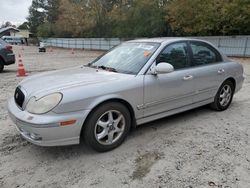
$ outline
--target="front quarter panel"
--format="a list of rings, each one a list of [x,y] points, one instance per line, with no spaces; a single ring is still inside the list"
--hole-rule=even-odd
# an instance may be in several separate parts
[[[137,76],[132,76],[129,78],[112,82],[103,83],[81,87],[70,88],[62,91],[64,97],[61,102],[52,112],[59,113],[64,113],[77,111],[84,110],[90,110],[90,111],[102,102],[114,99],[120,99],[128,102],[133,109],[136,117],[140,117],[144,114],[136,109],[138,105],[143,103],[143,75],[139,75]]]

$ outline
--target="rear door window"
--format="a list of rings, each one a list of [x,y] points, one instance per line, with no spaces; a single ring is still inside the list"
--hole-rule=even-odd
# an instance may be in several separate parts
[[[218,51],[208,44],[207,44],[203,42],[190,42],[190,44],[192,51],[193,56],[192,61],[193,66],[204,65],[219,62],[223,61],[222,60],[221,56]]]

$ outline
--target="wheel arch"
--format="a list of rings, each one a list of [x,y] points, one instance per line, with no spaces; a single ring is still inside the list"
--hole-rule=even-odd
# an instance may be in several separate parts
[[[0,72],[2,72],[4,68],[5,64],[5,62],[2,56],[0,56]]]
[[[0,64],[1,62],[4,66],[5,62],[4,58],[0,55]]]
[[[223,82],[227,81],[231,81],[233,83],[234,89],[233,87],[234,91],[236,87],[236,81],[233,77],[229,77]]]
[[[132,121],[131,127],[133,130],[136,126],[135,112],[132,106],[129,102],[124,99],[118,98],[109,98],[111,99],[107,99],[100,102],[96,104],[95,105],[88,114],[82,126],[80,134],[80,140],[82,140],[82,134],[84,129],[84,125],[86,121],[88,121],[89,118],[93,111],[102,105],[103,105],[110,102],[116,102],[121,104],[125,106],[128,110],[130,114],[131,118],[131,123]]]

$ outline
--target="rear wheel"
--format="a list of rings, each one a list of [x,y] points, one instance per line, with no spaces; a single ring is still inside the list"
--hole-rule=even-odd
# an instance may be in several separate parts
[[[114,102],[110,102],[102,105],[93,111],[90,115],[84,126],[83,134],[84,138],[86,144],[95,150],[101,152],[109,151],[119,146],[123,142],[127,135],[130,129],[131,125],[131,119],[130,114],[127,108],[123,105],[119,103]]]
[[[215,97],[214,101],[211,105],[212,108],[218,111],[222,111],[227,109],[230,105],[232,101],[234,93],[234,85],[230,80],[226,80],[221,86],[218,91]]]
[[[0,61],[0,73],[3,71],[4,67],[4,66]]]

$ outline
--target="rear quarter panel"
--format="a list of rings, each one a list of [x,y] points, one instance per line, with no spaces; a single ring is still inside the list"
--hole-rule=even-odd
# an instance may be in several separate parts
[[[244,73],[243,66],[239,63],[231,61],[227,61],[224,65],[225,75],[225,79],[232,78],[235,80],[236,87],[235,88],[235,92],[238,92],[242,87],[242,85],[244,80],[243,71]]]
[[[4,65],[7,65],[15,63],[15,56],[12,50],[5,49],[5,48],[7,44],[7,43],[2,40],[0,40],[0,60],[2,60],[2,62],[0,61],[2,63],[4,63]]]

